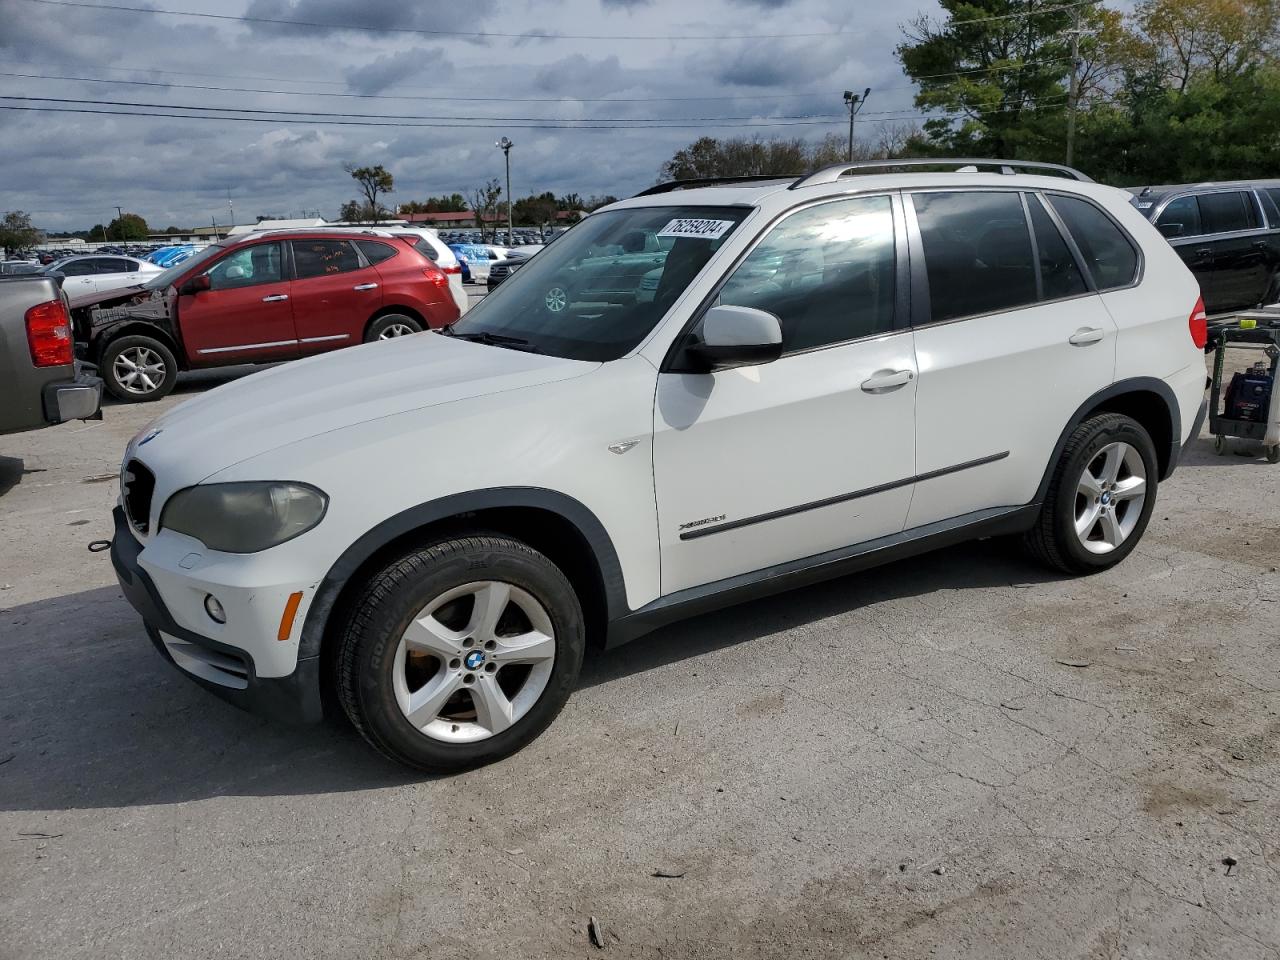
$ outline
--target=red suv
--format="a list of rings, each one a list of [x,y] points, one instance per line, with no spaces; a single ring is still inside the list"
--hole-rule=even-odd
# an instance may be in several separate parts
[[[392,338],[446,325],[460,316],[445,273],[404,238],[380,231],[305,230],[256,233],[211,245],[184,262],[132,287],[71,299],[78,350],[97,366],[107,390],[120,401],[139,402],[158,399],[171,392],[180,370],[293,359],[364,342]]]

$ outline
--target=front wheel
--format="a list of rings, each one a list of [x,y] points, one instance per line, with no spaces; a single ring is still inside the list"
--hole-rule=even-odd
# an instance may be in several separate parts
[[[1147,431],[1131,417],[1107,412],[1086,420],[1073,431],[1058,460],[1040,517],[1025,539],[1032,554],[1050,566],[1067,573],[1088,573],[1107,569],[1119,563],[1133,550],[1145,530],[1155,503],[1159,473],[1154,446]]]
[[[422,332],[423,328],[422,324],[412,317],[402,314],[388,314],[377,318],[371,322],[365,336],[365,342],[392,339],[416,333]]]
[[[143,335],[126,335],[110,342],[101,355],[99,366],[106,390],[118,400],[130,403],[146,402],[161,399],[173,390],[178,376],[178,364],[172,352],[162,341]]]
[[[520,541],[494,536],[475,536],[442,542],[408,554],[374,575],[354,604],[338,652],[338,692],[346,714],[369,743],[393,760],[427,772],[451,773],[493,762],[526,746],[550,724],[569,697],[579,673],[585,646],[584,620],[578,598],[562,572],[544,556]]]

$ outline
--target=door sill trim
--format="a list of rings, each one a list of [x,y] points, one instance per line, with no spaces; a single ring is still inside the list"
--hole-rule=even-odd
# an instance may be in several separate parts
[[[929,551],[983,537],[1020,533],[1032,527],[1040,510],[1039,502],[1020,506],[988,508],[946,520],[939,521],[883,537],[690,588],[657,599],[608,623],[606,647],[622,645],[670,623],[744,602],[845,575]]]

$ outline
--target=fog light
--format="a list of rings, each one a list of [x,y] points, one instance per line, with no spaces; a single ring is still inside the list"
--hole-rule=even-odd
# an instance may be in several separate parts
[[[227,619],[225,611],[219,600],[209,593],[204,600],[204,604],[207,614],[216,622],[220,624],[225,624]]]

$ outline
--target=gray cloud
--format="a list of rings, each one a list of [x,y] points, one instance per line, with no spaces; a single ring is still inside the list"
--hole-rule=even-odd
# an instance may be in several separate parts
[[[226,0],[203,10],[386,28],[544,33],[546,37],[523,42],[495,39],[485,45],[408,34],[241,24],[64,7],[54,16],[36,16],[15,0],[0,0],[0,56],[13,72],[241,89],[212,90],[5,78],[5,94],[159,104],[144,112],[177,113],[176,105],[342,113],[365,119],[390,114],[577,119],[595,117],[680,120],[695,117],[830,113],[833,121],[790,127],[696,124],[683,129],[531,129],[527,122],[475,128],[328,126],[257,113],[268,122],[241,122],[207,113],[202,119],[0,111],[0,168],[6,173],[0,209],[29,209],[48,230],[80,228],[110,219],[118,202],[158,227],[228,222],[228,189],[238,218],[318,209],[330,217],[355,190],[342,162],[382,163],[395,174],[397,201],[466,190],[503,171],[502,153],[492,145],[503,133],[513,138],[512,171],[514,191],[628,195],[653,183],[660,163],[701,134],[816,137],[845,129],[838,93],[847,86],[873,85],[874,110],[906,108],[912,95],[891,54],[900,22],[909,19],[915,8],[852,9],[846,0],[793,0],[780,10],[772,0],[560,0],[555,4],[492,0],[429,4],[410,0]],[[857,33],[804,40],[675,42],[566,40],[562,34],[675,35],[814,32],[832,35],[841,29]],[[675,98],[602,103],[571,98]],[[873,136],[877,122],[867,115],[858,127]],[[321,94],[374,94],[375,100]],[[746,95],[744,99],[688,99]]]
[[[362,94],[378,94],[398,83],[403,83],[407,80],[422,81],[429,77],[432,84],[451,80],[454,74],[454,66],[441,47],[405,50],[394,54],[378,56],[373,62],[346,70],[345,76],[351,92]]]

